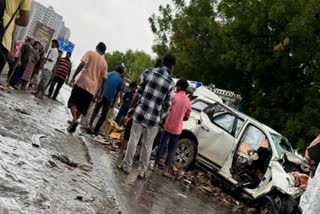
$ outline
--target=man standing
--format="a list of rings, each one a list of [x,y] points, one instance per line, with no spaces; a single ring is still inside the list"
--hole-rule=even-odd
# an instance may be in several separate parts
[[[154,139],[158,132],[160,123],[168,113],[170,109],[171,98],[174,90],[175,84],[171,77],[172,72],[176,62],[175,56],[168,54],[164,56],[163,62],[163,66],[159,68],[148,69],[143,73],[136,93],[131,104],[131,108],[135,108],[130,136],[124,160],[121,168],[127,173],[129,173],[131,169],[137,145],[140,139],[141,135],[143,135],[142,146],[140,157],[140,164],[139,177],[144,179],[148,165]]]
[[[51,84],[54,78],[54,74],[58,66],[63,53],[63,52],[62,50],[58,50],[58,57],[56,62],[52,70],[50,79],[49,80],[46,86],[45,87],[44,91],[48,90],[47,89]]]
[[[105,79],[107,75],[107,63],[103,56],[106,50],[106,45],[101,42],[97,46],[95,51],[88,51],[83,57],[80,64],[76,70],[72,80],[73,84],[75,82],[75,84],[72,90],[71,95],[68,102],[68,106],[70,109],[72,114],[73,120],[68,128],[69,133],[74,133],[78,125],[78,120],[81,115],[86,115],[89,107],[94,95],[97,95],[97,97],[101,97],[104,90],[104,85]],[[101,81],[101,86],[99,89],[99,81]],[[79,76],[76,81],[75,79],[79,73]]]
[[[170,112],[164,123],[164,131],[162,134],[156,156],[156,165],[158,164],[160,159],[163,154],[168,142],[168,150],[165,163],[166,165],[163,175],[171,178],[170,171],[170,167],[173,171],[177,171],[174,165],[174,158],[176,147],[179,137],[182,132],[183,121],[188,120],[191,112],[191,103],[189,98],[186,93],[186,91],[189,86],[188,81],[181,79],[176,83],[176,92],[173,98]]]
[[[60,90],[66,79],[70,79],[69,78],[71,72],[72,64],[70,60],[71,56],[71,52],[67,52],[66,57],[59,60],[59,65],[58,63],[57,67],[54,72],[54,77],[51,83],[48,96],[53,99],[56,100],[57,96],[58,95]],[[53,96],[52,95],[54,89],[56,84],[57,84],[57,86]]]
[[[31,0],[5,0],[5,10],[3,16],[4,17],[0,17],[0,22],[3,26],[0,33],[4,33],[3,38],[1,34],[0,37],[0,75],[2,71],[7,61],[7,60],[9,53],[14,57],[14,48],[12,48],[12,41],[13,37],[12,37],[14,29],[15,24],[19,26],[27,26],[29,21],[29,13],[31,6]],[[16,15],[19,13],[19,16]]]
[[[20,80],[30,60],[30,59],[32,52],[33,47],[32,47],[34,43],[34,39],[32,38],[27,38],[26,42],[25,43],[22,47],[20,53],[17,64],[17,68],[16,69],[11,75],[11,77],[9,77],[9,82],[10,86],[16,89],[16,85]]]
[[[101,127],[106,119],[110,107],[113,108],[116,101],[122,89],[123,81],[123,79],[125,75],[125,68],[122,66],[118,66],[116,70],[108,74],[107,78],[105,82],[105,87],[102,99],[98,97],[99,100],[96,105],[89,122],[88,132],[91,133],[92,131],[92,126],[95,119],[101,108],[102,106],[102,112],[100,117],[93,131],[95,133],[93,134],[98,134]]]
[[[48,53],[47,57],[44,60],[44,64],[42,70],[41,68],[40,80],[37,91],[36,92],[36,96],[41,99],[43,99],[42,98],[44,94],[45,88],[48,84],[50,80],[52,72],[53,69],[57,61],[59,54],[58,50],[59,46],[59,45],[58,41],[54,39],[51,43],[51,48],[52,48]]]

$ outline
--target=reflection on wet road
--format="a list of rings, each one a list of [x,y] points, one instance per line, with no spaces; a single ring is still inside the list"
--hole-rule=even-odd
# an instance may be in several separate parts
[[[94,141],[88,136],[82,135],[80,130],[72,136],[66,132],[66,122],[69,118],[68,111],[65,105],[70,91],[66,85],[62,91],[58,102],[49,99],[39,100],[28,92],[19,91],[5,92],[0,90],[0,159],[1,163],[0,172],[0,213],[30,213],[44,214],[85,213],[99,213],[158,214],[164,213],[169,214],[193,214],[197,213],[210,214],[236,213],[236,211],[212,197],[208,196],[201,192],[196,192],[186,188],[178,182],[172,181],[161,176],[156,172],[152,174],[145,180],[138,180],[135,169],[128,177],[116,168],[117,161],[113,154],[104,146]]]

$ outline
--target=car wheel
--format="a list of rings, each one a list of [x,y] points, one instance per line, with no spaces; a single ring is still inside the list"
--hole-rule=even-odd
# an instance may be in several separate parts
[[[176,148],[175,165],[177,168],[182,169],[186,169],[190,167],[194,162],[196,154],[196,147],[195,143],[191,139],[185,138],[179,140]]]
[[[275,210],[275,207],[272,207],[275,206],[278,208],[281,208],[283,206],[283,202],[281,197],[277,195],[273,195],[269,197],[269,200],[266,198],[260,202],[259,207],[259,213],[262,214],[272,214],[285,213],[283,212],[279,212],[279,210]],[[273,206],[272,205],[272,203],[274,203]],[[269,201],[272,200],[272,202]]]

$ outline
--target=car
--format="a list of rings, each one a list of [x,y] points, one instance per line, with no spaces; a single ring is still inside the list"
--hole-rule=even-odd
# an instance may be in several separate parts
[[[262,123],[222,103],[221,99],[211,95],[204,90],[204,93],[194,93],[192,104],[192,112],[189,120],[184,122],[183,127],[183,131],[178,142],[176,149],[175,163],[178,168],[183,169],[188,169],[196,164],[205,169],[214,173],[214,178],[224,183],[226,187],[238,196],[245,199],[251,203],[260,204],[258,206],[260,213],[293,213],[293,210],[298,210],[297,202],[304,189],[295,186],[295,177],[290,173],[296,171],[308,173],[308,167],[304,160],[295,153],[290,143],[284,136]]]

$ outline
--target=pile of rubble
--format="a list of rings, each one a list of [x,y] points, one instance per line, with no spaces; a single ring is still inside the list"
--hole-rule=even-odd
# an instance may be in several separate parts
[[[221,190],[219,187],[213,185],[212,182],[212,175],[210,172],[206,173],[203,172],[196,169],[197,170],[187,171],[181,170],[175,175],[174,179],[175,179],[181,182],[185,187],[193,190],[197,190],[213,196],[219,200],[220,200],[226,204],[233,207],[238,210],[243,210],[247,209],[246,205],[238,201],[234,198]]]
[[[118,151],[119,149],[120,143],[123,138],[124,132],[124,127],[118,125],[114,120],[110,119],[108,121],[109,127],[108,132],[103,135],[96,135],[98,136],[94,137],[94,140],[108,147],[109,150],[114,151]]]

